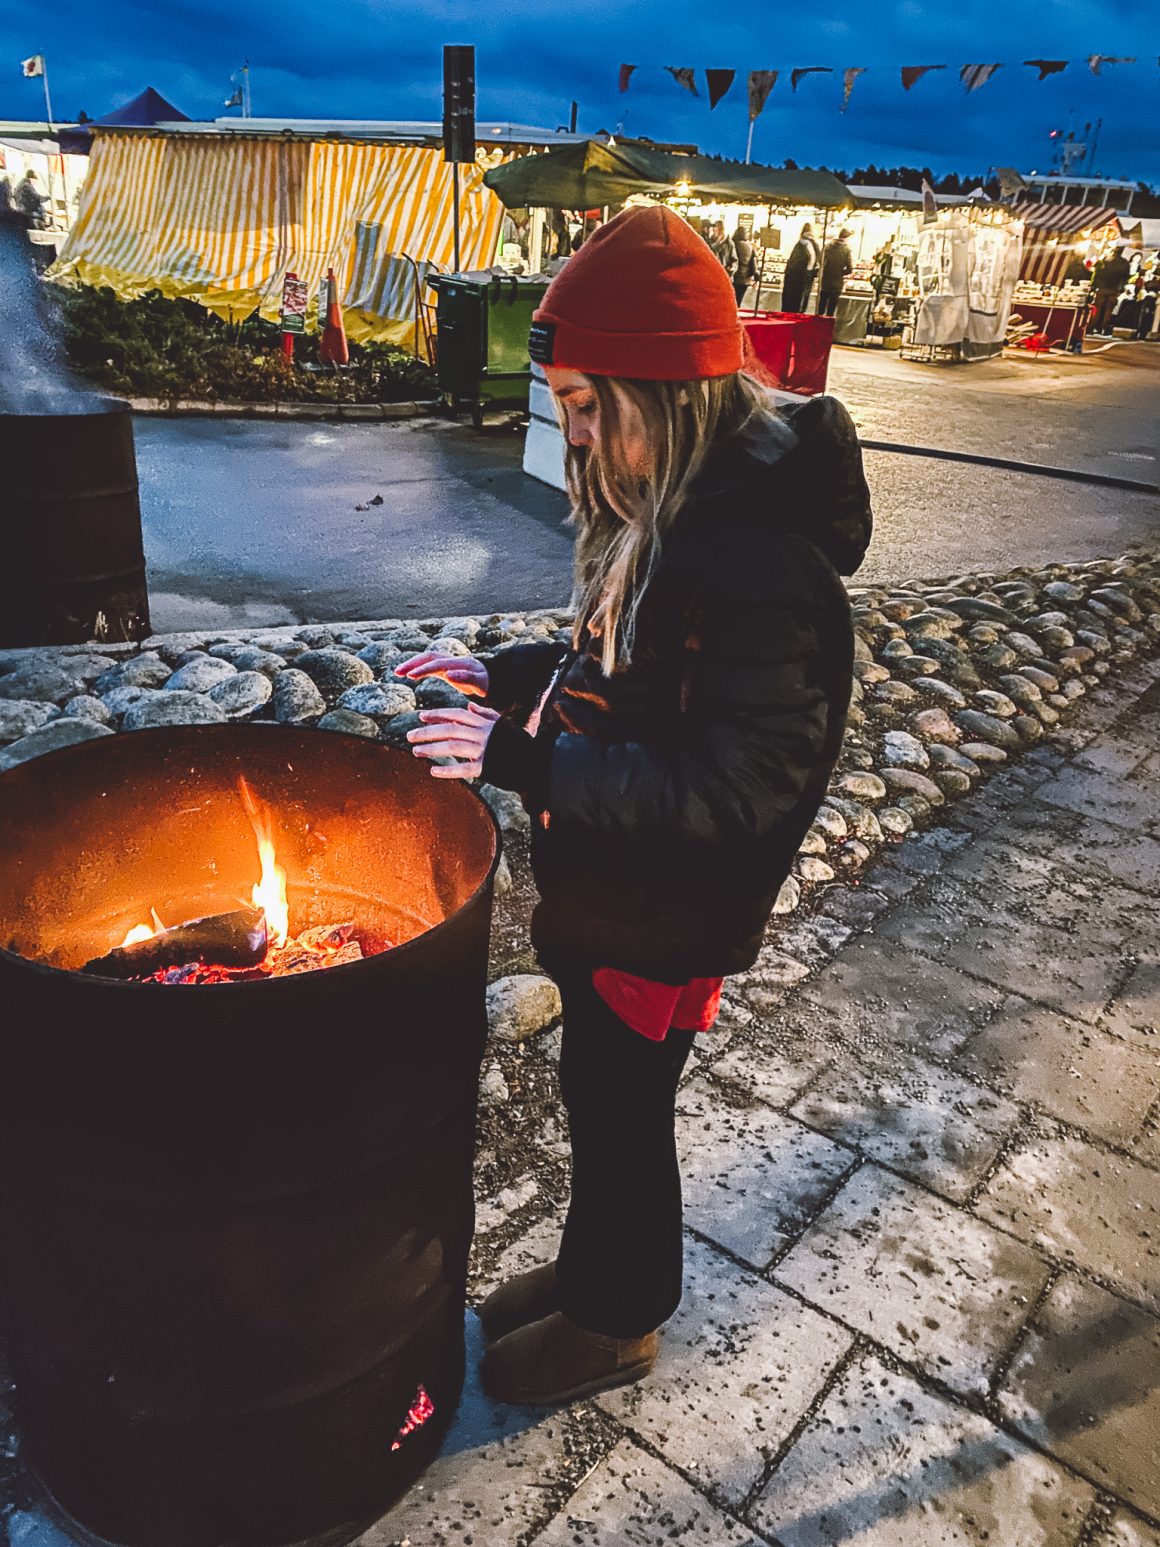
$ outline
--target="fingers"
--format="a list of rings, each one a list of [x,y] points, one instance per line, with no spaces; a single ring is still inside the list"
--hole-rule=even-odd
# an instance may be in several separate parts
[[[482,761],[476,761],[432,766],[430,772],[432,777],[443,779],[473,779],[482,777]]]
[[[498,712],[483,706],[471,704],[461,707],[448,707],[420,711],[420,719],[423,725],[433,724],[452,725],[473,728],[477,730],[486,725],[490,727],[499,717]]]
[[[441,678],[467,695],[484,697],[488,688],[488,676],[486,666],[472,657],[462,657],[436,651],[425,651],[398,664],[394,669],[395,675],[410,680],[420,680],[432,676]]]

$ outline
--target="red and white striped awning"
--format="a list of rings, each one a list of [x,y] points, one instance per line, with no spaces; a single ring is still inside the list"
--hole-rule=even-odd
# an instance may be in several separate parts
[[[1103,228],[1119,222],[1116,212],[1110,208],[1052,203],[1017,203],[1011,212],[1024,222],[1023,251],[1020,278],[1044,284],[1058,284],[1075,250],[1075,239],[1084,232],[1105,234]]]

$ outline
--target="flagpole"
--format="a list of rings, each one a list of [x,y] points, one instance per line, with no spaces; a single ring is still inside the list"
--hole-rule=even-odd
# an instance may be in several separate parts
[[[42,68],[42,74],[46,107],[47,123],[51,129],[53,122],[53,118],[46,62],[43,55],[41,56]]]
[[[250,92],[249,69],[248,60],[242,66],[243,110],[243,116],[248,119],[252,116],[252,105]]]
[[[749,123],[745,162],[748,165],[751,161],[751,156],[755,123],[755,119],[751,118]]]

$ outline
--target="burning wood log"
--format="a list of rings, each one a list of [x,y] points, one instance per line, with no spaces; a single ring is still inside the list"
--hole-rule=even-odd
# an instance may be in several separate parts
[[[117,948],[85,964],[82,971],[88,974],[124,980],[150,977],[156,973],[195,962],[242,968],[256,966],[265,958],[269,946],[264,912],[253,908],[239,909],[190,921],[161,931],[144,940]]]

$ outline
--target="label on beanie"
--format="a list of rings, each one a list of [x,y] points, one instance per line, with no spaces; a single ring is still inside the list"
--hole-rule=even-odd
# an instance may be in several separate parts
[[[530,360],[541,365],[553,365],[554,344],[556,332],[556,324],[548,322],[533,322],[530,332],[528,345]]]

